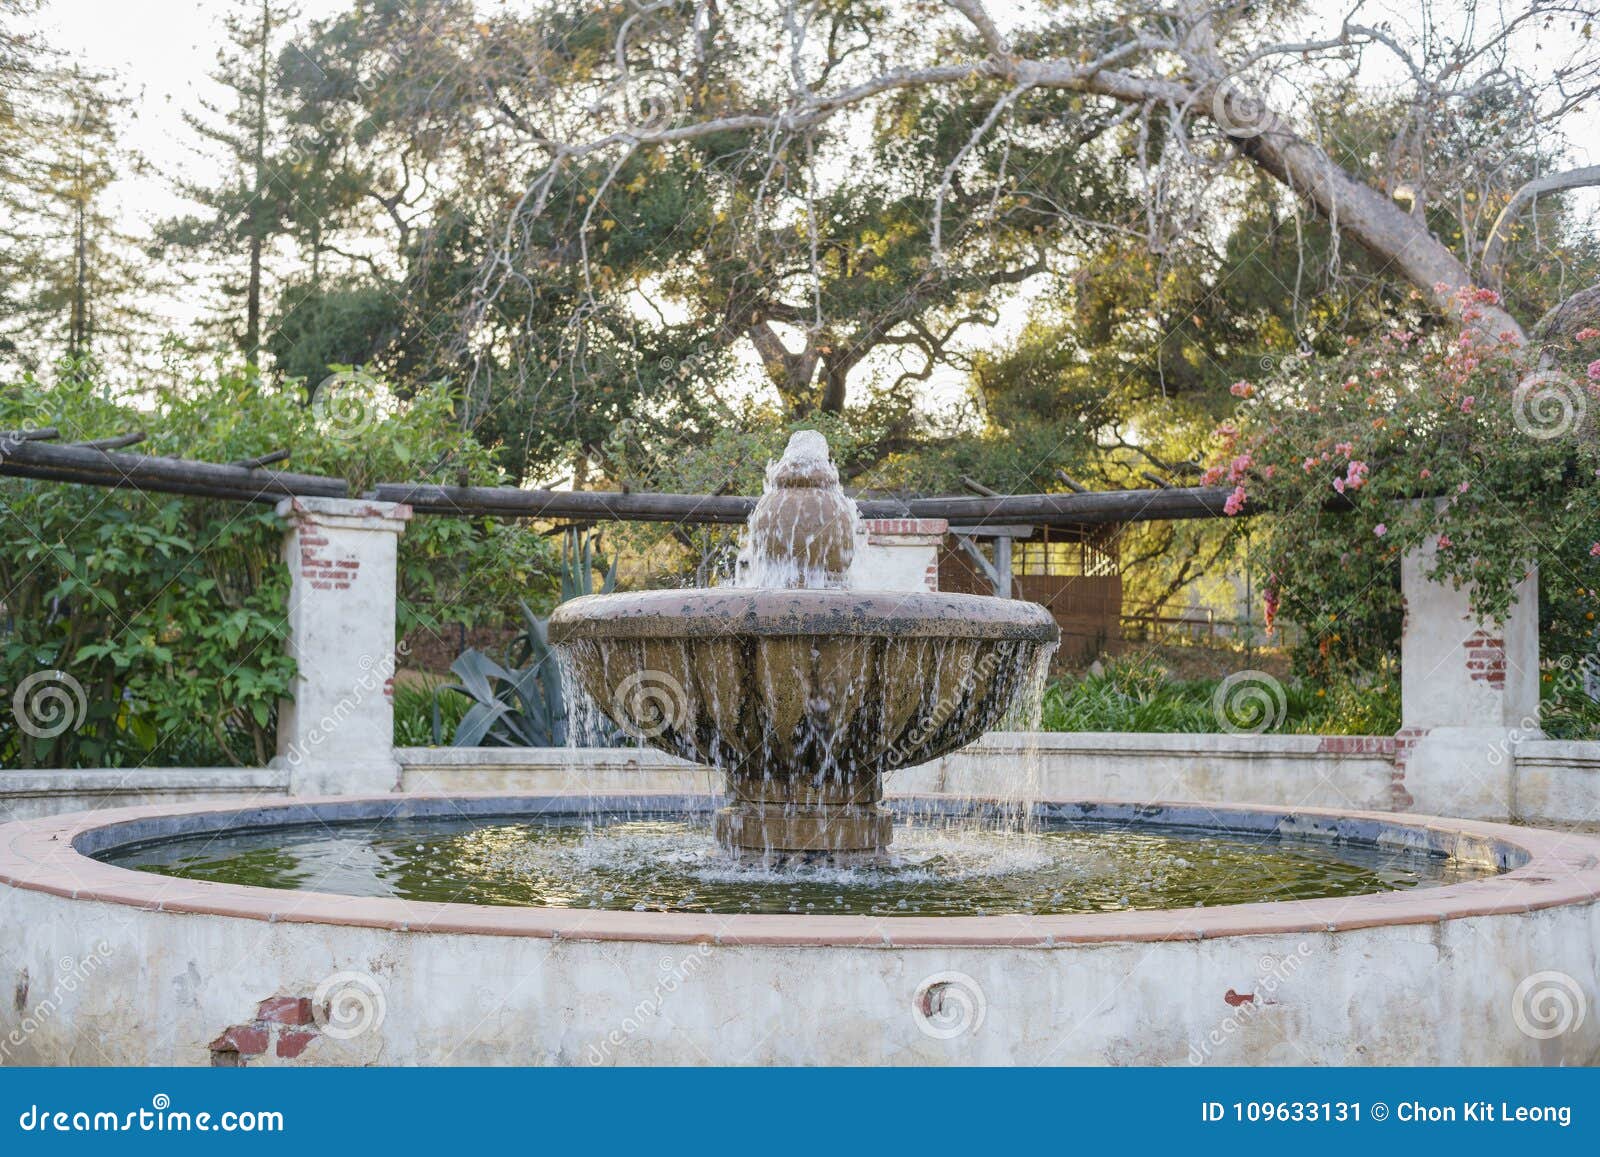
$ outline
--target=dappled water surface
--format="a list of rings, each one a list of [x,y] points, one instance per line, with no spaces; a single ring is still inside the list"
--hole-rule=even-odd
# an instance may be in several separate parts
[[[191,879],[343,894],[479,904],[679,912],[928,915],[1061,914],[1345,896],[1450,883],[1486,873],[1447,858],[1314,841],[1148,827],[1050,826],[1027,832],[973,828],[970,822],[912,821],[897,825],[892,862],[869,868],[802,867],[765,868],[734,863],[719,850],[706,824],[655,816],[589,817],[565,815],[547,818],[367,821],[189,837],[112,850],[99,858],[120,866]]]

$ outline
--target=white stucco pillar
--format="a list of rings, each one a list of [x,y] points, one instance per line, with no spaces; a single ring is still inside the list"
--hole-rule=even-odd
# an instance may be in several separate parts
[[[400,768],[394,756],[392,686],[395,664],[397,546],[412,509],[407,505],[364,500],[294,497],[279,503],[277,513],[289,523],[282,555],[291,572],[287,650],[297,663],[292,699],[279,705],[278,753],[273,763],[290,771],[290,791],[296,795],[388,792],[397,786]]]
[[[898,591],[935,591],[938,583],[938,553],[948,528],[946,519],[863,519],[848,576],[849,588],[859,590]]]
[[[1516,588],[1517,600],[1504,624],[1485,623],[1472,613],[1469,588],[1455,589],[1427,578],[1438,547],[1431,538],[1427,546],[1408,552],[1401,567],[1405,613],[1402,642],[1402,730],[1397,740],[1396,772],[1415,811],[1473,818],[1507,818],[1515,815],[1514,766],[1516,749],[1521,740],[1538,738],[1539,683],[1538,578],[1533,566]]]

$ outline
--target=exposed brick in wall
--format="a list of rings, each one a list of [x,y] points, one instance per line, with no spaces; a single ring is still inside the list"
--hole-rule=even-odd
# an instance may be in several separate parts
[[[1478,630],[1463,645],[1466,652],[1465,664],[1471,681],[1484,682],[1493,688],[1503,690],[1506,676],[1506,652],[1503,638],[1489,635],[1486,631]]]
[[[303,524],[297,536],[301,577],[309,580],[313,590],[348,590],[362,567],[358,558],[332,558],[328,553],[329,539],[312,524]]]
[[[863,519],[863,526],[869,535],[899,535],[942,536],[948,531],[948,521],[943,519],[907,519]]]
[[[1415,802],[1405,783],[1406,766],[1411,749],[1427,733],[1426,729],[1402,729],[1394,736],[1326,736],[1319,741],[1318,752],[1322,754],[1345,755],[1374,755],[1389,759],[1392,765],[1390,776],[1390,803],[1394,811],[1408,811]]]
[[[210,1043],[211,1063],[214,1067],[246,1067],[254,1059],[271,1055],[284,1060],[297,1059],[321,1034],[315,1022],[311,998],[279,995],[260,1001],[255,1016],[251,1022],[229,1027]]]
[[[1414,805],[1415,801],[1405,784],[1406,769],[1409,756],[1416,743],[1428,733],[1426,728],[1410,728],[1399,731],[1394,738],[1393,765],[1390,790],[1392,807],[1397,811],[1407,811]]]

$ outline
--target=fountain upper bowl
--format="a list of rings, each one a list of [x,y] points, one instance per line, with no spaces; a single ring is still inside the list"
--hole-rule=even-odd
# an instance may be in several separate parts
[[[1060,636],[1050,611],[1037,604],[955,593],[723,588],[707,590],[668,590],[582,597],[556,608],[549,629],[587,693],[620,727],[656,748],[728,770],[732,794],[752,805],[870,805],[881,796],[876,772],[925,762],[964,745],[996,724],[1031,680],[1040,661]]]

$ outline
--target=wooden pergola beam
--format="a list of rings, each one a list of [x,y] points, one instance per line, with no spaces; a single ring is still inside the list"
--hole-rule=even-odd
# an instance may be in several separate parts
[[[43,431],[0,432],[0,475],[247,501],[275,501],[286,496],[349,497],[349,486],[343,479],[262,469],[255,464],[281,458],[283,450],[235,465],[116,452],[88,445],[54,445],[39,439]],[[972,533],[1024,524],[1049,527],[1224,517],[1229,487],[1172,487],[1156,490],[1086,491],[1049,494],[989,495],[860,500],[863,518],[936,518],[960,525]],[[383,482],[371,494],[378,500],[410,504],[419,514],[554,519],[582,522],[631,521],[737,525],[746,522],[757,500],[754,496],[552,490]],[[1261,512],[1248,507],[1240,516]]]
[[[0,455],[0,474],[49,480],[246,501],[276,501],[287,496],[347,497],[350,491],[346,480],[321,476],[290,473],[139,454],[124,454],[82,445],[56,445],[0,433],[0,445],[7,447]]]
[[[863,500],[858,504],[864,518],[942,518],[969,528],[1025,523],[1049,526],[1225,517],[1224,506],[1231,488],[1172,487],[1162,490],[917,498],[905,500]],[[388,483],[377,486],[373,494],[378,500],[407,503],[420,513],[474,516],[739,524],[746,521],[756,501],[755,497],[577,491],[527,490],[505,487],[468,487]]]

